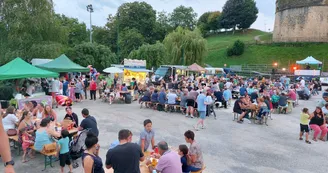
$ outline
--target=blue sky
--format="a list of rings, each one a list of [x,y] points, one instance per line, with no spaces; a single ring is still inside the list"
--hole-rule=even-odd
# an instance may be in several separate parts
[[[55,5],[55,9],[56,13],[64,14],[70,17],[78,18],[79,21],[87,23],[89,26],[89,15],[85,7],[89,4],[93,4],[94,10],[92,21],[93,25],[103,26],[106,22],[107,14],[115,14],[118,8],[122,3],[136,1],[134,0],[53,0]],[[208,11],[222,11],[222,8],[226,0],[143,0],[153,6],[156,11],[165,11],[169,13],[172,12],[175,7],[182,5],[192,7],[199,16]],[[252,28],[269,31],[273,31],[274,22],[275,4],[275,0],[256,0],[259,11],[258,18],[256,22],[252,25]]]

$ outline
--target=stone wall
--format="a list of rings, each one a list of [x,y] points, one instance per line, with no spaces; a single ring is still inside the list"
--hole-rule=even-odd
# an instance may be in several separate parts
[[[274,42],[328,42],[328,6],[320,5],[322,6],[315,6],[296,8],[291,8],[276,12],[273,39]]]

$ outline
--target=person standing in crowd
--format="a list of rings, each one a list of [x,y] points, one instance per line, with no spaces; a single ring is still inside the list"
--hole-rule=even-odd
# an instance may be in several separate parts
[[[160,93],[159,94],[158,102],[159,101],[160,110],[163,111],[165,106],[166,100],[166,95],[165,90],[162,86]]]
[[[147,151],[151,143],[152,147],[153,150],[155,146],[155,141],[154,136],[155,138],[155,133],[153,129],[152,131],[152,121],[150,119],[146,119],[144,122],[144,130],[140,133],[140,137],[139,144],[143,153]]]
[[[197,102],[198,106],[197,109],[199,113],[200,119],[195,126],[194,125],[195,130],[199,130],[198,127],[199,124],[203,125],[200,127],[203,129],[205,128],[204,123],[206,115],[206,106],[209,104],[206,99],[206,90],[202,90],[201,92],[200,90],[200,96],[199,94],[197,98]]]
[[[87,78],[85,78],[85,75],[82,75],[83,89],[85,95],[85,99],[87,99],[87,89],[89,86],[89,82]]]
[[[193,131],[191,131],[189,130],[184,133],[186,143],[190,143],[189,154],[190,158],[191,156],[191,160],[190,171],[193,172],[199,171],[202,169],[203,165],[203,160],[202,151],[200,146],[195,140],[195,135]]]
[[[102,160],[99,156],[99,152],[100,146],[98,143],[98,137],[93,134],[95,133],[90,132],[87,134],[87,138],[85,140],[85,145],[86,149],[84,153],[82,154],[82,158],[84,173],[105,173],[103,166]]]
[[[230,106],[230,100],[232,97],[231,92],[228,88],[224,88],[223,96],[225,104]]]
[[[68,131],[66,130],[62,130],[61,132],[61,136],[62,138],[58,140],[58,144],[57,147],[59,154],[59,160],[61,169],[60,172],[63,173],[64,173],[64,169],[65,165],[68,165],[70,171],[68,172],[71,173],[73,168],[71,163],[71,159],[69,153],[69,135],[70,135]]]
[[[135,78],[132,78],[132,86],[131,84],[132,88],[131,88],[134,92],[134,101],[137,101],[138,99],[138,92],[139,88],[138,90],[138,84]]]
[[[152,167],[154,166],[149,166],[150,173],[151,171],[152,173],[154,169],[155,170],[158,172],[165,173],[182,173],[182,169],[180,160],[180,156],[176,152],[169,150],[168,144],[164,141],[162,141],[158,143],[159,154],[154,154],[155,158],[158,159],[159,159],[156,168]],[[150,159],[146,164],[146,165],[150,165],[151,163]]]
[[[143,153],[138,145],[130,142],[132,139],[131,131],[126,129],[124,129],[119,131],[118,135],[119,143],[115,148],[111,149],[109,149],[106,155],[106,168],[108,169],[113,168],[114,172],[127,173],[140,173],[139,161],[140,162],[144,161],[145,158]]]
[[[69,106],[65,108],[66,112],[66,114],[64,118],[64,119],[69,120],[71,120],[73,122],[73,126],[76,128],[78,128],[79,124],[78,116],[72,111],[72,107]]]
[[[99,133],[98,127],[97,126],[97,122],[95,118],[93,116],[89,115],[89,110],[85,108],[82,111],[82,115],[84,118],[81,123],[79,127],[78,126],[79,131],[81,131],[85,129],[89,129],[90,131],[90,132],[94,133],[94,135],[98,137]]]
[[[81,93],[83,89],[83,86],[80,80],[78,78],[77,81],[75,85],[74,91],[76,100],[74,101],[79,102],[83,99],[79,96],[81,96]]]
[[[97,83],[92,79],[90,83],[90,100],[96,100],[96,93],[97,87]]]
[[[1,142],[0,149],[0,153],[2,161],[4,164],[4,173],[15,173],[14,166],[15,162],[12,160],[10,147],[9,142],[9,140],[6,132],[4,129],[2,122],[3,111],[0,107],[0,138]]]
[[[63,95],[68,96],[68,89],[69,83],[64,77],[63,79]]]
[[[59,82],[58,78],[54,78],[52,82],[51,83],[51,88],[53,103],[56,103],[56,108],[58,108],[58,103],[57,103],[55,98],[58,93],[59,95],[60,89],[60,80]]]
[[[304,141],[309,144],[311,144],[311,142],[309,140],[309,125],[310,115],[307,108],[303,108],[300,119],[300,133],[299,140],[303,140],[303,135],[305,131],[306,140]]]

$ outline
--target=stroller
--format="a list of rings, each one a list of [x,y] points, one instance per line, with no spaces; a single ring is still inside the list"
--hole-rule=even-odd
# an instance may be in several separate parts
[[[81,133],[70,142],[70,156],[72,160],[73,169],[74,168],[80,167],[77,161],[77,159],[81,158],[83,153],[85,149],[85,140],[89,131],[90,130],[83,130]]]

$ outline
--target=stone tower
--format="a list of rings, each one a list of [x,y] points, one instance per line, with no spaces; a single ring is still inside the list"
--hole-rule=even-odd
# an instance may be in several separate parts
[[[276,0],[276,8],[275,23],[273,37],[273,42],[328,42],[328,0]]]

